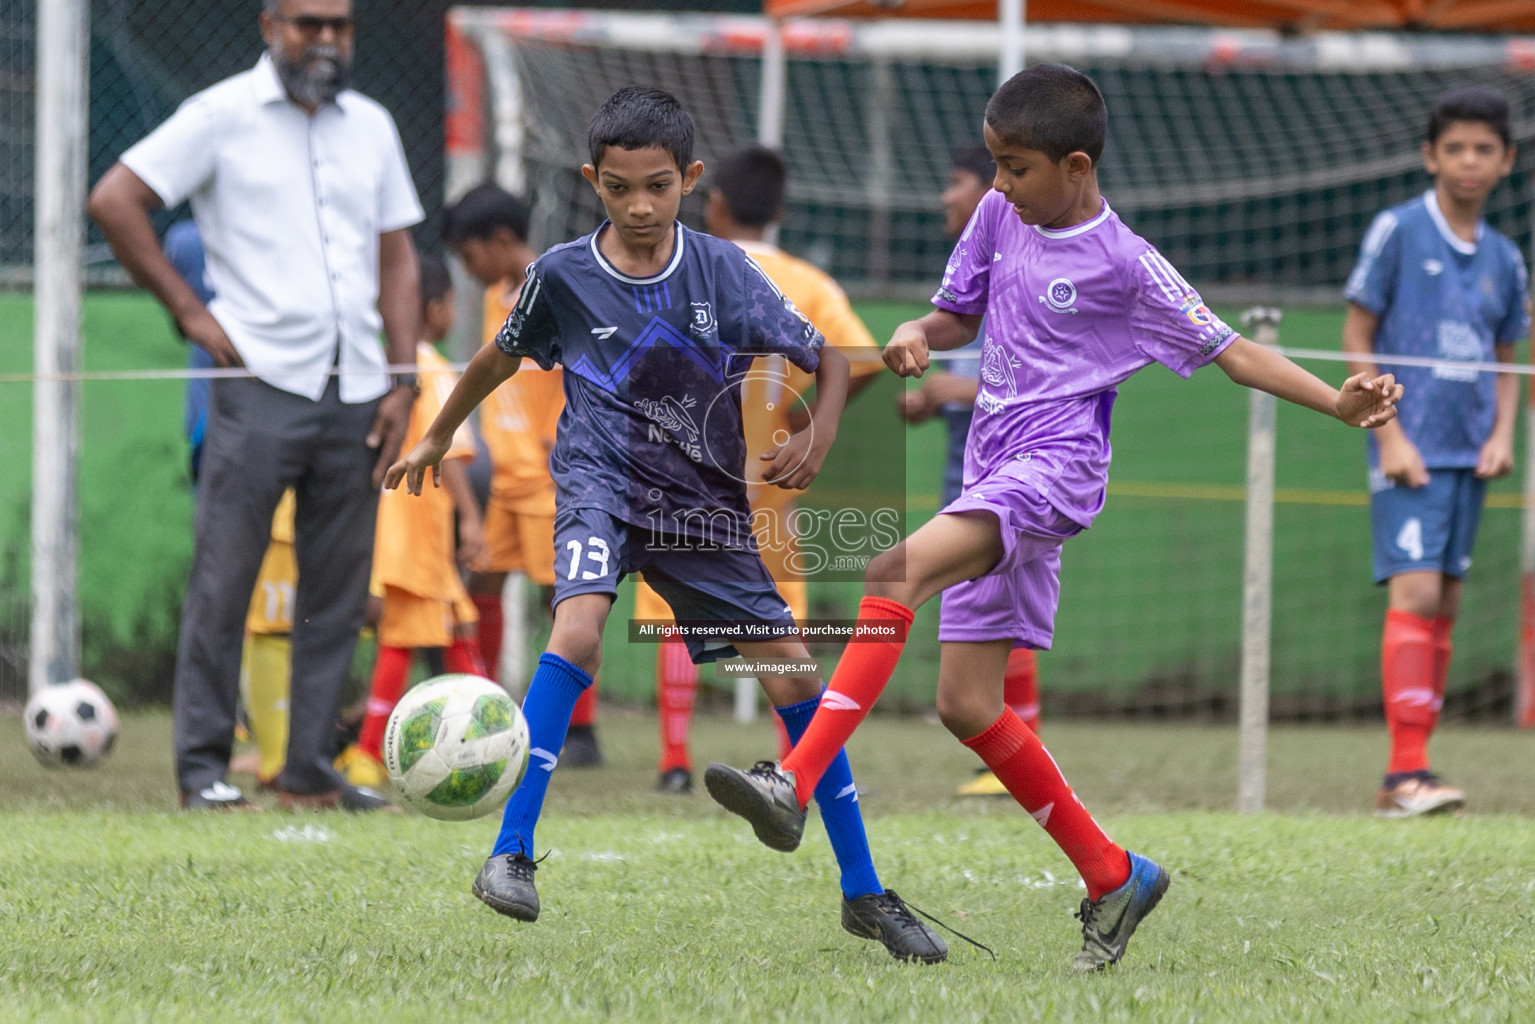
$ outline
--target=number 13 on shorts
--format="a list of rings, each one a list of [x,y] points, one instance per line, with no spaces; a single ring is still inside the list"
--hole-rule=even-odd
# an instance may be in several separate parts
[[[583,580],[597,580],[606,577],[610,571],[610,549],[608,543],[602,538],[594,535],[589,537],[585,544],[575,538],[567,541],[565,548],[569,555],[569,565],[566,579],[573,581],[579,578]],[[583,569],[583,556],[588,567]]]

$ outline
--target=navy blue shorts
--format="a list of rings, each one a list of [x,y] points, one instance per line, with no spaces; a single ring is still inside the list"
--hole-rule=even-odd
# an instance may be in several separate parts
[[[755,547],[700,550],[672,546],[653,547],[649,530],[624,522],[599,509],[558,510],[555,519],[555,567],[554,604],[577,595],[595,593],[616,596],[618,584],[628,573],[642,573],[647,583],[668,603],[677,622],[711,622],[753,624],[753,641],[797,634],[791,609],[781,595]],[[732,642],[684,637],[692,661],[698,665],[737,655]]]
[[[1486,481],[1476,478],[1471,468],[1429,470],[1430,482],[1419,489],[1381,480],[1377,471],[1372,471],[1371,495],[1375,581],[1380,584],[1399,574],[1411,571],[1434,571],[1459,579],[1468,573],[1486,491]]]

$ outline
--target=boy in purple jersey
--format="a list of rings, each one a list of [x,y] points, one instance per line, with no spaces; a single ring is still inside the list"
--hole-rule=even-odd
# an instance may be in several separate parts
[[[816,476],[834,438],[848,389],[849,365],[736,244],[689,230],[676,221],[678,207],[704,170],[692,157],[693,121],[675,98],[660,90],[628,86],[610,97],[587,130],[591,161],[583,170],[610,218],[588,237],[551,248],[530,267],[520,297],[494,343],[477,353],[420,444],[389,470],[385,485],[420,493],[427,467],[436,476],[455,427],[528,357],[546,369],[562,363],[566,398],[551,464],[556,486],[554,628],[522,706],[530,738],[530,767],[506,809],[494,849],[472,886],[475,895],[498,912],[523,921],[536,921],[541,907],[534,883],[534,831],[574,706],[599,667],[603,631],[620,580],[636,571],[670,604],[679,625],[729,631],[715,640],[683,637],[696,664],[737,653],[752,659],[807,660],[791,613],[758,554],[747,497],[740,387],[758,355],[779,355],[816,377],[817,402],[809,425],[763,456],[765,482],[801,490]],[[841,874],[841,926],[858,937],[877,939],[898,959],[932,963],[947,958],[946,945],[879,881],[871,860],[846,754],[837,753],[815,794]],[[760,678],[791,738],[796,739],[814,714],[823,690],[818,674]]]
[[[1453,631],[1488,481],[1511,473],[1519,387],[1513,374],[1488,374],[1443,363],[1432,367],[1402,367],[1398,375],[1414,397],[1399,419],[1370,437],[1369,460],[1375,580],[1388,586],[1388,606],[1382,638],[1382,683],[1391,754],[1375,808],[1380,816],[1401,817],[1451,812],[1463,807],[1465,794],[1430,771],[1426,748],[1442,706]],[[1435,184],[1427,193],[1378,215],[1367,233],[1345,293],[1349,301],[1342,341],[1353,371],[1375,373],[1376,355],[1411,355],[1463,362],[1514,362],[1515,343],[1529,335],[1525,265],[1516,245],[1481,220],[1487,197],[1513,167],[1509,103],[1486,86],[1463,86],[1444,93],[1434,102],[1423,147],[1423,161]]]
[[[1157,903],[1170,881],[1163,868],[1114,844],[1083,807],[1038,739],[1003,702],[1002,679],[1013,647],[1050,647],[1062,542],[1089,526],[1103,507],[1109,458],[1108,430],[1117,384],[1154,361],[1185,377],[1212,360],[1233,380],[1366,428],[1390,421],[1402,390],[1390,376],[1355,375],[1337,391],[1283,357],[1235,335],[1152,246],[1122,224],[1101,197],[1095,174],[1108,123],[1103,99],[1090,79],[1063,65],[1042,64],[1018,73],[987,104],[983,135],[998,166],[994,183],[960,239],[928,315],[898,327],[885,351],[885,362],[901,376],[922,376],[932,350],[953,350],[972,340],[984,315],[985,331],[981,377],[961,496],[904,541],[869,564],[859,621],[912,619],[915,608],[942,592],[938,709],[945,726],[978,755],[1071,859],[1089,891],[1080,909],[1084,942],[1073,967],[1092,971],[1118,961],[1138,923]],[[794,850],[803,828],[805,800],[831,750],[841,748],[887,684],[904,644],[897,642],[849,644],[809,728],[784,763],[762,762],[748,772],[712,763],[705,779],[714,798],[752,823],[759,838],[774,849]]]

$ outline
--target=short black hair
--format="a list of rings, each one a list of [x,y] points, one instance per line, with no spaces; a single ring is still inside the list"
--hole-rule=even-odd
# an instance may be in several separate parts
[[[724,158],[713,175],[712,187],[720,192],[732,219],[743,226],[755,228],[767,226],[777,220],[783,211],[787,186],[787,165],[781,154],[770,148],[753,145],[736,150]]]
[[[688,112],[675,97],[661,89],[639,86],[627,86],[612,95],[595,113],[588,126],[588,145],[592,165],[597,168],[608,146],[636,150],[657,147],[669,153],[683,172],[691,162],[694,142],[694,123]]]
[[[1506,97],[1493,88],[1482,85],[1464,85],[1447,90],[1436,98],[1430,113],[1426,133],[1426,141],[1432,146],[1454,122],[1477,122],[1485,124],[1501,139],[1505,147],[1512,144],[1510,105]]]
[[[986,107],[985,122],[997,136],[1009,143],[1042,152],[1052,161],[1059,161],[1072,152],[1081,151],[1096,165],[1103,151],[1107,133],[1107,108],[1099,89],[1087,76],[1064,64],[1045,63],[1034,65],[1013,76],[994,93]]]
[[[525,242],[528,237],[530,213],[527,207],[520,199],[493,183],[486,182],[471,189],[456,202],[445,209],[443,215],[442,238],[450,245],[470,240],[486,240],[499,228],[507,228],[520,240]]]
[[[951,163],[952,168],[972,175],[988,186],[996,175],[995,161],[989,150],[983,145],[974,145],[959,148],[954,152]]]
[[[448,266],[441,258],[431,254],[423,253],[418,257],[421,301],[423,310],[429,303],[442,299],[452,291],[453,284]]]

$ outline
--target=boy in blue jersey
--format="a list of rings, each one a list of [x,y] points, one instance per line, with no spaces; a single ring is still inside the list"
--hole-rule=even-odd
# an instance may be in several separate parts
[[[815,477],[835,436],[847,391],[849,366],[737,245],[686,229],[676,219],[681,200],[697,183],[704,165],[692,159],[693,120],[673,97],[657,89],[628,87],[610,97],[587,129],[591,163],[582,168],[610,218],[589,236],[549,249],[529,270],[520,297],[497,338],[475,356],[420,444],[389,470],[385,485],[420,493],[428,466],[434,476],[456,426],[527,358],[546,369],[563,364],[566,402],[551,463],[556,486],[554,626],[522,707],[530,732],[531,764],[472,892],[495,910],[518,920],[535,921],[541,908],[533,880],[534,830],[573,708],[599,666],[604,628],[620,579],[637,571],[668,601],[679,624],[729,628],[730,636],[685,638],[695,664],[736,653],[755,659],[806,659],[791,614],[757,552],[747,499],[739,387],[757,356],[778,355],[816,377],[817,402],[810,425],[764,456],[766,481],[801,490]],[[897,959],[934,962],[947,958],[946,946],[875,875],[857,804],[857,793],[844,752],[815,795],[842,873],[842,925],[856,936],[879,939]],[[807,726],[824,689],[818,675],[761,679],[793,739]]]
[[[1382,641],[1383,695],[1392,752],[1375,808],[1381,816],[1402,817],[1456,811],[1464,805],[1464,794],[1431,772],[1425,749],[1439,716],[1451,651],[1451,638],[1488,481],[1511,473],[1518,394],[1517,377],[1446,366],[1400,366],[1382,358],[1412,396],[1397,420],[1370,434],[1368,451],[1376,582],[1388,585],[1388,607]],[[1485,86],[1464,86],[1438,96],[1430,116],[1422,157],[1435,186],[1421,196],[1379,214],[1369,229],[1344,294],[1349,301],[1342,346],[1355,356],[1350,372],[1375,372],[1376,355],[1405,355],[1468,362],[1514,362],[1515,343],[1529,335],[1526,268],[1515,244],[1481,220],[1487,197],[1514,166],[1507,99]]]

